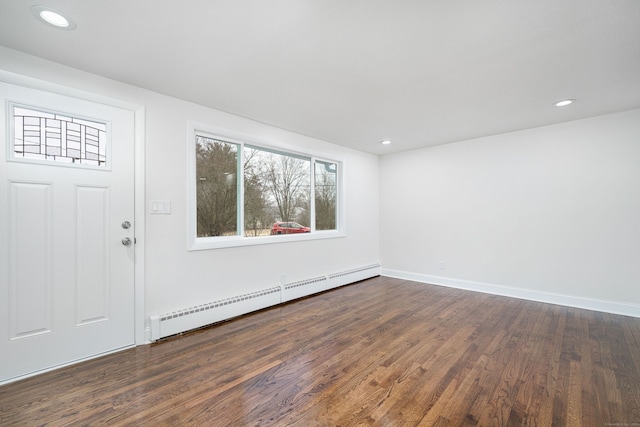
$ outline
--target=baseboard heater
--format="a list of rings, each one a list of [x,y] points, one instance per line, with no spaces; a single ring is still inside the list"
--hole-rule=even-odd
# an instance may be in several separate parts
[[[380,275],[380,264],[376,264],[340,272],[285,284],[220,300],[210,302],[149,317],[149,339],[153,341],[225,320],[244,314],[348,284]]]

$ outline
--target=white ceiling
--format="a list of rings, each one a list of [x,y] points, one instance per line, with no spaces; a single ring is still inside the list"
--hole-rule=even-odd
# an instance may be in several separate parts
[[[0,0],[0,44],[5,46],[103,76],[353,148],[377,154],[417,148],[566,121],[640,107],[640,0],[166,0]],[[49,5],[69,15],[77,24],[76,31],[64,31],[45,26],[33,16],[30,9],[33,4]],[[579,102],[561,109],[552,106],[553,101],[575,97]],[[392,139],[393,145],[381,146],[382,139]]]

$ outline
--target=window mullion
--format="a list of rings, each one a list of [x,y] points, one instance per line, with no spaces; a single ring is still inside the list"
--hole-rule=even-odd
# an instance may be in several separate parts
[[[315,165],[316,159],[312,156],[310,164],[310,202],[310,222],[311,232],[316,232],[316,225],[315,202]]]
[[[240,153],[237,157],[237,172],[238,176],[237,183],[238,181],[237,196],[238,203],[237,210],[238,214],[237,215],[239,227],[238,226],[239,235],[245,238],[245,233],[244,212],[245,208],[244,197],[244,154],[244,143],[240,143],[240,148],[239,146]]]

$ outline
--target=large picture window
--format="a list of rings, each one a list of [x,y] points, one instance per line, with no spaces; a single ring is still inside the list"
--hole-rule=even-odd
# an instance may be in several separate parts
[[[267,243],[301,239],[308,239],[338,236],[340,227],[339,187],[342,162],[316,156],[199,131],[194,126],[191,150],[193,154],[195,167],[191,168],[190,176],[193,229],[192,249],[199,249]]]

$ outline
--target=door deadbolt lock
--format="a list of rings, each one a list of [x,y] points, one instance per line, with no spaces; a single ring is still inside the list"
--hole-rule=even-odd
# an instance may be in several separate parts
[[[128,221],[124,221],[121,225],[123,229],[129,229],[131,227],[131,223]]]

